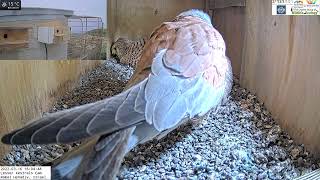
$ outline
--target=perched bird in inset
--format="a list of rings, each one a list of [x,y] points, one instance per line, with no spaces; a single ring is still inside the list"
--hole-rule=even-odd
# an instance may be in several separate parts
[[[136,40],[132,40],[124,38],[120,37],[122,38],[118,38],[114,43],[113,42],[110,49],[111,51],[111,55],[118,60],[119,63],[125,64],[130,66],[134,68],[136,68],[136,66],[140,58],[141,58],[142,52],[147,40],[146,38],[140,38]]]
[[[79,147],[67,153],[53,164],[52,171],[52,179],[95,180],[115,178],[125,154],[137,145],[153,139],[162,137],[182,124],[202,117],[212,109],[216,108],[226,101],[232,86],[232,70],[229,60],[226,56],[226,47],[223,38],[217,30],[212,26],[210,17],[205,13],[199,10],[188,10],[178,15],[173,21],[162,23],[151,35],[145,46],[135,72],[133,76],[128,83],[125,91],[115,96],[93,103],[50,114],[30,123],[24,127],[7,134],[2,138],[2,142],[8,144],[31,144],[68,143],[80,140],[84,141]]]

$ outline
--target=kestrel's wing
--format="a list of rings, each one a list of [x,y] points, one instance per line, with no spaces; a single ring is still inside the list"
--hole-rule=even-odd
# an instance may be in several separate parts
[[[110,98],[93,103],[80,106],[54,113],[49,114],[34,121],[22,128],[14,131],[2,137],[2,142],[8,144],[39,144],[62,143],[69,143],[93,136],[112,133],[119,130],[135,125],[145,119],[144,114],[140,107],[144,100],[144,88],[147,81],[145,80],[120,94]]]

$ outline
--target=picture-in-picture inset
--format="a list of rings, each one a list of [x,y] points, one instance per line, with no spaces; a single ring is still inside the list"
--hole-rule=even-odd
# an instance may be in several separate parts
[[[0,60],[59,60],[63,59],[76,60],[103,60],[106,56],[105,39],[106,19],[106,2],[96,0],[88,2],[81,0],[73,0],[65,1],[61,0],[51,1],[46,0],[42,1],[37,0],[21,1],[21,9],[9,10],[0,9]]]

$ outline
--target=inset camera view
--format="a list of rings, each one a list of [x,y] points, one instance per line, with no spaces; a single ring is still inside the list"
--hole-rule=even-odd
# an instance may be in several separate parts
[[[0,10],[0,60],[62,60],[66,59],[73,60],[101,60],[106,58],[106,47],[105,49],[106,35],[105,31],[106,25],[106,1],[96,0],[84,1],[86,0],[54,0],[23,0],[21,10]]]

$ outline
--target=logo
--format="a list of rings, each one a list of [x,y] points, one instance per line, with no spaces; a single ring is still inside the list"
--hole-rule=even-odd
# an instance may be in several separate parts
[[[318,0],[306,0],[308,4],[316,4]]]
[[[1,6],[4,8],[7,7],[7,3],[6,2],[2,2]]]
[[[301,0],[298,0],[294,1],[294,4],[303,4],[303,1]]]
[[[317,15],[319,11],[320,10],[315,9],[317,8],[313,8],[297,7],[292,7],[291,10],[291,14],[294,15]]]
[[[286,14],[286,5],[277,5],[277,14]]]
[[[272,4],[291,4],[296,0],[272,0]]]

